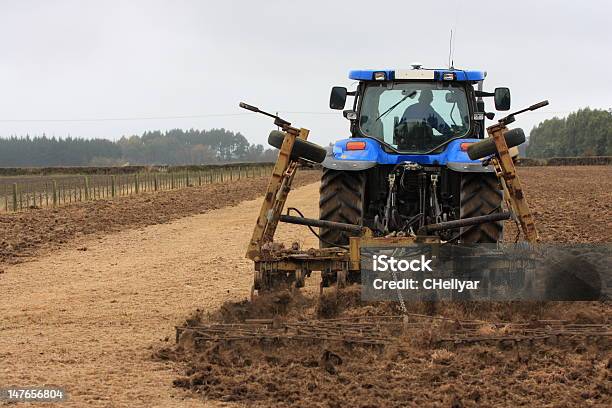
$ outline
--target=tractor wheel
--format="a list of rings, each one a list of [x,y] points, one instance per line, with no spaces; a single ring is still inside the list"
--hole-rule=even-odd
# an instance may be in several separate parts
[[[494,140],[492,138],[488,138],[473,144],[469,145],[467,153],[469,158],[472,160],[476,160],[495,154],[497,150]],[[524,132],[521,128],[516,128],[505,132],[504,137],[508,148],[515,147],[525,142],[526,138]]]
[[[460,218],[466,218],[487,215],[502,211],[502,202],[503,194],[496,176],[491,173],[462,173],[461,178],[460,205]],[[461,229],[461,242],[468,243],[494,243],[501,241],[503,233],[503,221],[499,221],[466,227]]]
[[[320,219],[330,221],[339,222],[357,225],[361,225],[364,212],[364,201],[366,177],[364,172],[354,171],[340,171],[324,169],[320,189]],[[345,231],[339,231],[334,229],[320,228],[320,235],[323,240],[320,243],[320,247],[324,248],[339,245],[348,245],[350,233]]]
[[[291,159],[295,160],[302,158],[317,163],[322,163],[328,153],[324,148],[314,143],[298,138],[296,138],[291,155]],[[280,149],[284,141],[285,133],[275,130],[270,133],[268,140],[268,143],[272,146]]]

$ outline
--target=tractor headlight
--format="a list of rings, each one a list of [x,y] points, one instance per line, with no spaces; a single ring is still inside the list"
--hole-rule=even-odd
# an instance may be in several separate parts
[[[384,72],[375,72],[374,75],[374,80],[380,81],[384,81],[386,78],[386,73]]]

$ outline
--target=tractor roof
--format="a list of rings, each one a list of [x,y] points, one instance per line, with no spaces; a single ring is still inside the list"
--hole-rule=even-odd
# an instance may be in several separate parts
[[[487,73],[483,71],[469,70],[447,69],[424,69],[420,68],[407,69],[359,70],[351,70],[349,73],[349,79],[364,81],[385,80],[450,80],[474,82],[484,80]]]

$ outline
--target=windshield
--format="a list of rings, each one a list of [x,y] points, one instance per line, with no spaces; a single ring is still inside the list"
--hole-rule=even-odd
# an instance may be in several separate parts
[[[424,153],[453,138],[465,136],[470,128],[469,111],[465,90],[462,86],[447,82],[409,82],[397,83],[388,82],[367,85],[361,104],[359,122],[362,134],[382,140],[400,151]]]

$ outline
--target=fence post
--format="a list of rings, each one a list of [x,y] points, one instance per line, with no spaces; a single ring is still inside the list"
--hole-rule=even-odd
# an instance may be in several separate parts
[[[113,197],[114,198],[116,194],[116,175],[112,175],[111,178],[111,197]]]
[[[17,211],[17,183],[13,183],[13,211]]]
[[[138,174],[135,174],[135,193],[138,194],[139,192],[139,178]]]
[[[88,176],[85,176],[84,179],[84,189],[85,201],[88,201],[89,199],[89,181]]]
[[[154,185],[154,191],[158,191],[158,176],[156,175],[154,175],[154,181],[153,179]]]
[[[57,181],[55,180],[53,180],[52,185],[52,195],[53,207],[56,207],[57,205],[57,198],[58,200],[57,191]]]
[[[186,174],[186,187],[190,187],[190,183],[189,172],[187,169]]]

